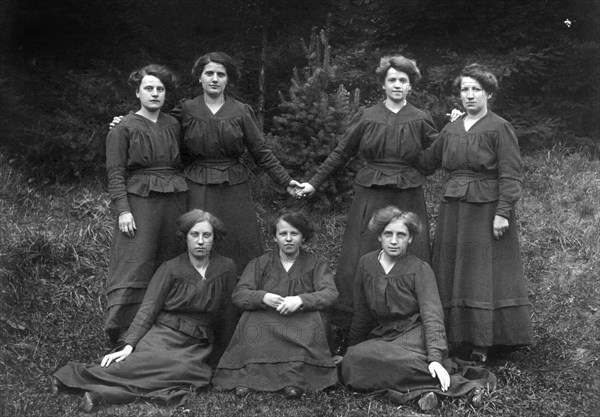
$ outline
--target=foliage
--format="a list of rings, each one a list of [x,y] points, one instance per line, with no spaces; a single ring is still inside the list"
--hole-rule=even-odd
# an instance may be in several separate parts
[[[273,134],[268,137],[269,144],[280,160],[294,178],[308,180],[336,147],[340,136],[344,131],[350,118],[357,110],[359,92],[355,90],[354,97],[336,79],[336,66],[332,61],[328,38],[325,30],[318,31],[314,28],[309,46],[305,48],[308,66],[301,71],[295,70],[292,80],[288,100],[281,94],[280,115],[273,118],[274,123]],[[316,205],[327,206],[345,201],[350,190],[351,178],[351,168],[345,168],[336,172],[322,187],[323,193],[320,200],[315,199]]]

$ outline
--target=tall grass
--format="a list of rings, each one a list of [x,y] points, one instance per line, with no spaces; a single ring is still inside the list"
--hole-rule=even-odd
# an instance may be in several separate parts
[[[76,416],[79,397],[68,395],[52,396],[47,387],[47,376],[69,360],[87,361],[106,352],[107,344],[101,329],[109,245],[113,221],[106,192],[101,184],[92,182],[73,185],[45,185],[31,182],[0,156],[0,348],[0,416]],[[600,325],[598,272],[600,268],[600,163],[559,148],[527,156],[523,198],[517,206],[522,249],[533,309],[536,345],[518,352],[497,356],[490,365],[501,381],[499,387],[488,395],[481,409],[475,410],[463,399],[446,400],[431,414],[453,416],[587,416],[598,412],[600,395],[599,358]],[[376,416],[418,415],[415,404],[396,406],[367,395],[354,395],[340,386],[324,393],[309,394],[300,402],[285,402],[276,394],[254,394],[243,400],[236,399],[231,393],[206,392],[193,395],[187,411],[170,409],[142,403],[119,406],[101,407],[97,414],[101,416]],[[311,213],[318,230],[308,248],[336,265],[345,224],[346,209],[324,213]],[[286,203],[299,207],[302,203],[280,198],[275,200],[262,188],[256,190],[258,212],[263,222]],[[435,227],[438,194],[443,175],[438,173],[428,181],[426,193],[432,231]],[[271,245],[269,235],[264,232],[265,246]]]

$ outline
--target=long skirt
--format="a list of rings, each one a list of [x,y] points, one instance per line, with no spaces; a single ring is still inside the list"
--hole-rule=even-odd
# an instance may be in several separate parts
[[[219,218],[225,225],[227,232],[223,244],[218,250],[221,255],[231,258],[234,262],[239,276],[249,261],[263,254],[263,248],[256,211],[248,183],[233,185],[201,185],[188,180],[188,209],[198,208],[211,213]]]
[[[466,395],[476,388],[491,388],[495,387],[497,380],[494,374],[484,368],[471,366],[461,366],[456,362],[446,359],[441,363],[450,375],[450,386],[448,390],[443,392],[437,377],[433,378],[428,369],[428,359],[423,336],[423,329],[421,325],[406,333],[393,338],[381,338],[371,339],[350,347],[343,359],[341,367],[342,381],[351,391],[366,392],[385,394],[387,398],[396,403],[402,403],[410,400],[424,393],[432,391],[440,395],[456,397]]]
[[[102,357],[89,364],[70,362],[53,374],[67,387],[98,393],[104,402],[111,404],[120,404],[132,402],[139,399],[162,403],[172,406],[184,404],[188,399],[189,389],[206,388],[209,383],[212,371],[207,361],[212,349],[212,345],[160,324],[155,324],[140,341],[130,356],[122,362],[113,363],[106,367],[100,367]]]
[[[185,248],[185,243],[176,237],[176,220],[186,210],[186,192],[168,194],[152,193],[147,197],[128,194],[129,203],[136,226],[135,236],[130,238],[120,231],[116,221],[110,252],[110,260],[107,284],[107,312],[104,329],[115,343],[120,335],[124,335],[136,314],[142,301],[148,285],[154,273],[162,263],[181,254]]]
[[[419,187],[406,189],[378,188],[370,188],[354,185],[355,193],[348,216],[335,278],[335,283],[339,293],[339,297],[336,309],[348,312],[353,312],[353,284],[357,266],[359,261],[362,256],[381,247],[378,236],[368,230],[368,224],[375,211],[390,205],[394,205],[404,211],[410,211],[416,213],[422,221],[423,227],[422,233],[415,237],[409,247],[407,252],[415,255],[426,262],[430,262],[430,247],[429,232],[423,188]]]
[[[469,203],[453,200],[441,204],[435,237],[432,264],[444,310],[446,331],[450,343],[467,343],[478,346],[509,345],[525,345],[533,342],[530,308],[520,252],[515,213],[511,213],[509,228],[498,241],[493,237],[493,223],[497,203]]]
[[[287,316],[282,316],[274,310],[248,311],[243,313],[230,344],[220,361],[213,379],[214,386],[218,389],[233,389],[239,386],[258,391],[278,391],[290,385],[306,390],[321,390],[337,383],[337,371],[327,344],[324,322],[319,312],[302,312]]]

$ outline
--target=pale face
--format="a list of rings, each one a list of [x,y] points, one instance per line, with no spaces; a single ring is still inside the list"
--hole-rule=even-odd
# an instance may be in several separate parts
[[[460,96],[463,105],[469,114],[475,116],[487,112],[487,107],[488,99],[491,99],[491,94],[486,93],[478,81],[470,77],[462,77],[461,82]]]
[[[403,102],[407,97],[411,88],[410,79],[407,73],[391,68],[387,72],[383,87],[385,91],[388,100],[398,103]]]
[[[145,75],[141,81],[139,88],[136,92],[136,96],[140,101],[141,107],[150,112],[155,112],[160,110],[164,103],[166,95],[166,90],[164,85],[157,77],[150,75]]]
[[[386,226],[378,238],[381,243],[382,248],[384,252],[388,257],[393,259],[398,257],[404,255],[407,249],[408,245],[412,242],[412,238],[407,227],[402,219],[395,219],[386,225]]]
[[[203,222],[196,223],[189,231],[186,236],[187,249],[190,256],[199,259],[203,259],[209,256],[214,242],[214,233],[212,225],[207,221],[201,221]]]
[[[223,95],[228,82],[228,78],[226,69],[224,65],[212,62],[209,62],[204,68],[200,78],[200,82],[205,93],[212,97],[217,97]]]
[[[281,251],[286,255],[290,257],[294,257],[299,253],[301,245],[304,241],[304,237],[300,231],[285,221],[280,219],[276,226],[276,232],[274,238],[274,240],[278,245]]]

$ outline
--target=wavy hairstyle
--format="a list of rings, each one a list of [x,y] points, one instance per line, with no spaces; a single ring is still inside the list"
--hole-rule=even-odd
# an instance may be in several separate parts
[[[414,237],[421,233],[423,227],[420,219],[418,215],[412,212],[404,212],[397,207],[392,205],[390,205],[375,212],[369,222],[368,229],[379,236],[384,230],[387,225],[391,222],[398,219],[402,220],[409,232],[410,236]]]
[[[145,66],[138,70],[132,72],[129,77],[128,84],[132,86],[137,90],[138,90],[142,80],[146,75],[151,75],[159,79],[165,87],[166,91],[170,91],[177,87],[178,79],[176,75],[167,67],[163,65],[153,64]]]
[[[456,89],[460,92],[462,77],[468,77],[476,79],[487,94],[494,94],[498,89],[498,81],[494,74],[484,65],[473,63],[463,68],[459,76],[455,79],[453,84]]]
[[[421,75],[415,60],[409,59],[401,55],[396,55],[392,56],[385,56],[381,58],[379,66],[376,68],[375,72],[379,80],[383,84],[385,83],[385,79],[390,68],[394,68],[395,70],[404,72],[409,76],[410,82],[413,86],[421,79]]]

